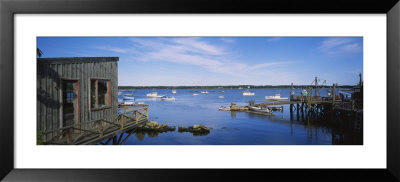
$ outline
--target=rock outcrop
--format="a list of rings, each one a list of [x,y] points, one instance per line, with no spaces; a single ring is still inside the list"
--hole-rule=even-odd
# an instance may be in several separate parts
[[[157,122],[155,121],[151,121],[139,126],[136,130],[136,131],[153,132],[160,132],[175,131],[175,127],[171,127],[169,126],[165,123],[161,125]]]
[[[189,132],[193,134],[195,136],[197,136],[206,135],[210,133],[210,128],[207,127],[203,125],[200,124],[198,125],[189,126],[188,128],[181,126],[178,127],[178,131],[181,132]]]

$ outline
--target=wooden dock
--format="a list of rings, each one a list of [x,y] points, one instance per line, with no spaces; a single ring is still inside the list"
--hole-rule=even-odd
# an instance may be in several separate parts
[[[107,140],[106,144],[112,140],[116,144],[116,136],[123,133],[128,132],[141,125],[148,122],[148,107],[140,107],[138,108],[123,106],[124,112],[115,117],[115,119],[111,122],[101,119],[94,121],[92,121],[93,125],[93,129],[82,129],[78,126],[70,126],[58,129],[59,135],[55,137],[45,144],[62,145],[92,145],[97,144],[102,141]]]
[[[254,102],[250,100],[248,106],[238,106],[233,102],[228,110],[231,111],[251,112],[257,114],[264,114],[262,113],[249,111],[249,106],[267,107],[273,109],[281,105],[283,111],[283,105],[290,105],[290,117],[292,121],[295,113],[298,121],[299,117],[306,118],[318,121],[322,120],[349,121],[354,121],[355,128],[362,129],[363,103],[362,97],[363,93],[363,89],[360,75],[360,84],[353,88],[353,93],[350,100],[335,94],[336,83],[332,85],[332,94],[328,94],[328,97],[322,97],[317,93],[318,87],[316,77],[314,81],[316,83],[314,95],[313,92],[313,86],[307,87],[303,94],[299,95],[294,95],[293,88],[293,83],[290,92],[290,99],[286,100]],[[268,115],[272,115],[270,112]]]

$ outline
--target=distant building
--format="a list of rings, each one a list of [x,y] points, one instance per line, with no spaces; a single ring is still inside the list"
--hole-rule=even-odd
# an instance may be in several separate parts
[[[40,134],[43,141],[46,142],[56,137],[63,137],[65,134],[65,128],[75,133],[96,128],[95,123],[96,120],[103,119],[110,122],[118,116],[118,57],[76,57],[72,58],[37,58],[37,129]]]

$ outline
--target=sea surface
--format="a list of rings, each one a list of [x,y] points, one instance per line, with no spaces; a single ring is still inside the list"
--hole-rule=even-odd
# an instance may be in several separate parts
[[[265,96],[272,96],[280,92],[281,97],[289,97],[290,93],[290,89],[280,89],[274,88],[258,89],[248,89],[254,93],[254,96],[243,96],[242,92],[248,90],[246,89],[176,89],[177,94],[172,94],[172,89],[137,89],[133,91],[124,91],[119,97],[121,100],[124,94],[132,94],[136,102],[143,102],[149,105],[149,119],[156,121],[161,124],[165,123],[169,126],[183,126],[187,127],[197,124],[201,124],[211,128],[210,133],[202,136],[195,136],[191,133],[187,132],[180,133],[177,128],[176,131],[160,133],[146,133],[140,132],[134,133],[128,137],[124,145],[303,145],[362,144],[362,134],[346,127],[352,123],[345,125],[337,124],[335,120],[330,122],[322,121],[312,121],[308,118],[301,117],[297,117],[296,111],[291,119],[290,114],[290,105],[284,105],[283,112],[275,111],[272,116],[243,112],[221,111],[217,109],[221,106],[230,106],[232,102],[240,106],[246,106],[251,99],[257,103],[265,101]],[[158,98],[147,98],[145,94],[158,91],[158,94],[176,97],[175,101],[163,101]],[[329,88],[323,88],[318,91],[320,96],[327,96]],[[298,88],[294,90],[296,95],[300,95],[302,88]],[[208,94],[201,93],[201,91],[208,91]],[[128,134],[124,133],[122,137],[125,138]]]

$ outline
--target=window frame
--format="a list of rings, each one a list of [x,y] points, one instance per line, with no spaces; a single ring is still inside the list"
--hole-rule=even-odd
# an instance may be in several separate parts
[[[88,101],[89,111],[95,111],[107,109],[112,108],[112,103],[111,86],[111,79],[105,78],[98,78],[92,77],[94,78],[89,78],[88,83]],[[96,80],[96,85],[98,85],[98,81],[106,81],[107,83],[107,91],[108,103],[105,105],[107,106],[93,108],[91,102],[92,97],[91,93],[92,89],[91,86],[92,80]],[[96,90],[95,93],[96,94],[95,98],[98,102],[98,90]],[[99,86],[95,87],[98,88],[98,87]]]

